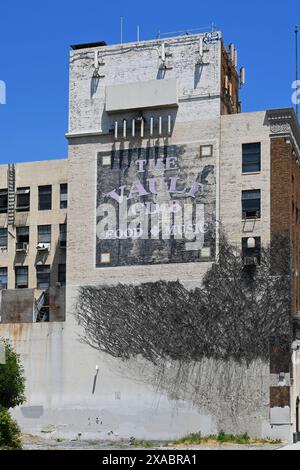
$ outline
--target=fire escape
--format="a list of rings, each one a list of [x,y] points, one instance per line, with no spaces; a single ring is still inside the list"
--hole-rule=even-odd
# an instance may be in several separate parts
[[[9,164],[8,167],[7,177],[8,181],[8,226],[14,226],[15,222],[15,196],[16,192],[15,183],[16,180],[15,175],[15,165],[13,164]]]

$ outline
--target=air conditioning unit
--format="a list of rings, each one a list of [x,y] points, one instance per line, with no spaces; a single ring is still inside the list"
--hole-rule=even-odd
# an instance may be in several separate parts
[[[19,252],[28,252],[29,244],[25,242],[21,242],[16,244],[16,251]]]
[[[50,243],[39,243],[37,246],[37,250],[40,251],[50,251]]]
[[[246,266],[257,266],[259,265],[258,258],[256,257],[245,257],[243,261],[245,267]]]

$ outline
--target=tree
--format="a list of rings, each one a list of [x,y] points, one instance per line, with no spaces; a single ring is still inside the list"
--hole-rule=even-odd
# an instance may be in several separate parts
[[[5,349],[6,359],[5,364],[0,364],[0,407],[8,409],[21,405],[25,400],[25,394],[24,396],[25,386],[24,369],[20,362],[20,357],[13,349],[9,342],[7,340],[3,340],[5,345]]]
[[[20,430],[16,422],[11,417],[7,409],[1,407],[0,412],[0,450],[17,450],[22,448],[21,443],[20,434]]]

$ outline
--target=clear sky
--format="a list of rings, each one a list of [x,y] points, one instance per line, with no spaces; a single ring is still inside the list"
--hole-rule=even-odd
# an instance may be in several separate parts
[[[239,66],[246,65],[247,83],[241,94],[244,111],[251,111],[291,106],[291,84],[294,79],[294,25],[300,22],[300,0],[271,1],[253,0],[246,2],[234,0],[216,0],[212,1],[192,0],[150,0],[111,1],[91,0],[38,0],[6,0],[0,4],[0,79],[7,83],[7,105],[0,105],[0,163],[62,158],[67,156],[67,144],[64,135],[67,130],[68,96],[68,56],[70,44],[104,40],[109,44],[120,42],[120,16],[124,17],[124,42],[136,41],[136,25],[140,24],[140,36],[142,40],[155,38],[159,30],[164,32],[208,27],[213,21],[222,32],[226,43],[235,42],[239,55]]]

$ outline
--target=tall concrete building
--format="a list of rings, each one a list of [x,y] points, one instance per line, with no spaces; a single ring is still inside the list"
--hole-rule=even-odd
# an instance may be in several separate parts
[[[100,43],[73,46],[70,56],[69,143],[69,160],[17,165],[17,185],[8,195],[31,189],[30,222],[18,222],[18,204],[3,211],[2,230],[9,229],[15,238],[20,227],[29,226],[30,240],[10,241],[8,251],[1,260],[3,291],[0,334],[11,338],[25,365],[27,381],[27,402],[15,412],[25,430],[36,434],[47,428],[56,436],[82,434],[101,438],[114,437],[172,438],[199,431],[203,434],[214,434],[222,429],[234,433],[248,432],[252,436],[279,437],[291,440],[299,425],[298,413],[300,390],[298,344],[285,326],[274,333],[284,340],[266,343],[268,354],[236,358],[225,351],[220,355],[211,352],[217,339],[198,337],[199,349],[204,341],[212,343],[197,360],[177,359],[170,352],[161,358],[148,338],[159,337],[161,343],[168,335],[163,331],[165,308],[154,303],[171,284],[179,281],[187,294],[201,288],[205,276],[219,258],[221,227],[230,243],[240,249],[245,269],[259,270],[261,251],[278,235],[288,237],[292,245],[292,302],[287,315],[283,312],[283,325],[289,325],[298,312],[300,291],[299,278],[299,149],[300,139],[298,122],[292,108],[242,114],[238,94],[245,70],[237,70],[237,54],[233,45],[226,49],[220,32],[209,33],[110,46]],[[28,268],[30,275],[21,295],[32,289],[34,313],[41,298],[50,293],[47,313],[21,324],[23,317],[18,280],[19,266]],[[94,344],[77,315],[79,309],[88,311],[91,293],[96,296],[96,310],[91,312],[92,318],[100,313],[98,343]],[[67,230],[66,317],[56,305],[63,305],[65,255],[59,241],[66,232],[65,185],[68,184]],[[51,247],[46,246],[47,256],[39,263],[35,259],[39,244],[50,243],[37,227],[52,225]],[[143,320],[136,314],[145,308],[154,319],[148,332],[142,332]],[[38,195],[46,202],[51,184],[53,202],[46,212],[39,210]],[[14,260],[19,242],[27,244],[20,265]],[[132,292],[127,318],[121,306],[128,292]],[[3,302],[8,293],[17,299],[13,310]],[[3,167],[2,194],[7,194],[6,176],[11,170]],[[170,318],[170,331],[174,330],[180,319]],[[107,311],[111,312],[106,326],[102,321]],[[183,302],[174,292],[175,305]],[[232,329],[233,340],[238,333]],[[183,329],[178,336],[186,337]],[[102,305],[104,292],[108,296]]]

